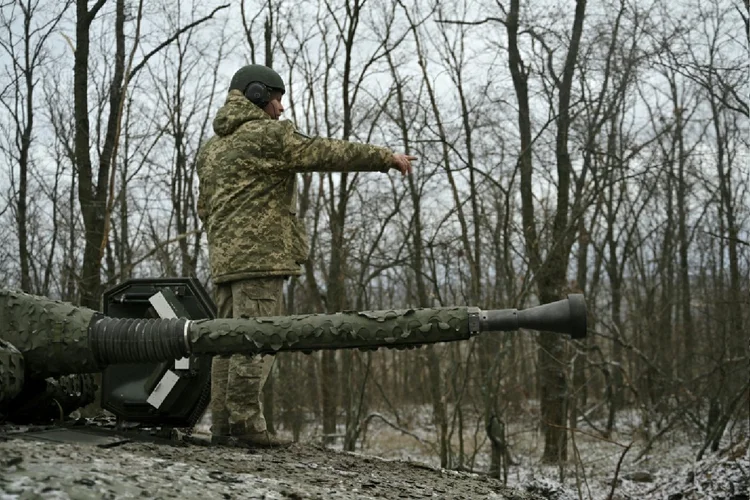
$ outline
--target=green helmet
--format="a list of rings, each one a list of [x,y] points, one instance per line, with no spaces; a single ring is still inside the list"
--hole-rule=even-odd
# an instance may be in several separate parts
[[[243,67],[236,71],[231,80],[229,91],[236,89],[244,93],[248,86],[254,82],[259,82],[266,86],[268,89],[285,93],[285,88],[283,80],[277,72],[267,66],[255,64],[251,64]]]

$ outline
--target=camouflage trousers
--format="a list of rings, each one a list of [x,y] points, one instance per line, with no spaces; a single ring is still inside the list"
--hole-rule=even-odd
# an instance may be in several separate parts
[[[212,434],[216,436],[240,436],[266,432],[266,423],[263,413],[262,390],[274,361],[273,356],[235,354],[230,356],[217,356],[213,358],[211,388]],[[217,285],[215,296],[219,318],[231,318],[282,315],[284,310],[283,299],[283,277],[240,280]]]

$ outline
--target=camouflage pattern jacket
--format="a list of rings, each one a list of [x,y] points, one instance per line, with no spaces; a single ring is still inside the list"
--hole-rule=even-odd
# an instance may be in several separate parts
[[[266,113],[246,99],[240,91],[232,90],[213,121],[214,136],[203,145],[198,153],[197,168],[200,184],[198,212],[207,233],[211,271],[214,284],[258,277],[300,275],[300,263],[305,261],[309,252],[304,224],[297,217],[297,193],[296,172],[323,172],[374,171],[387,172],[391,166],[393,154],[385,148],[333,139],[305,137],[297,132],[291,122],[273,120]]]

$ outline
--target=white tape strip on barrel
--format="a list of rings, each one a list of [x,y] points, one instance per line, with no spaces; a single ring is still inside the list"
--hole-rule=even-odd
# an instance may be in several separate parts
[[[161,292],[159,292],[149,298],[149,301],[152,305],[160,318],[177,318],[177,315]],[[190,362],[189,358],[186,357],[175,360],[174,369],[181,369],[186,370],[190,368]]]

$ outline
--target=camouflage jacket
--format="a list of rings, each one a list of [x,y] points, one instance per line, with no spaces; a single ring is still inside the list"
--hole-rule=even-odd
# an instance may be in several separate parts
[[[297,172],[389,171],[393,154],[385,148],[333,139],[305,137],[297,132],[291,122],[272,120],[268,115],[245,98],[241,92],[235,90],[230,92],[223,107],[219,110],[213,122],[214,136],[203,145],[198,153],[197,168],[200,184],[198,212],[207,233],[212,280],[217,283],[257,277],[298,275],[309,251],[304,224],[297,217]]]

